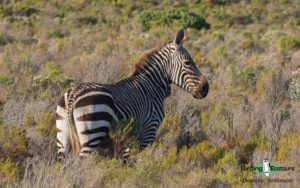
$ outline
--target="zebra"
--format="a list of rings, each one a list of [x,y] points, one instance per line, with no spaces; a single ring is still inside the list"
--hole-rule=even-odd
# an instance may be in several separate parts
[[[121,80],[115,84],[83,83],[75,86],[63,95],[58,104],[56,114],[58,156],[63,158],[71,151],[77,155],[83,157],[96,150],[100,143],[109,133],[113,123],[130,118],[133,118],[143,127],[139,136],[139,146],[141,150],[153,142],[156,136],[156,132],[160,125],[164,117],[164,100],[171,95],[171,84],[173,83],[191,94],[197,99],[201,99],[207,96],[209,89],[209,85],[207,79],[197,68],[189,52],[183,47],[183,43],[186,38],[186,32],[182,27],[172,41],[154,49],[145,54],[135,66],[135,70],[132,76]]]

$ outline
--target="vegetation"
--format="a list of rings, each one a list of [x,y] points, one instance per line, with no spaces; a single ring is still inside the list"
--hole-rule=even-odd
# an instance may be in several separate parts
[[[244,178],[266,178],[252,172],[240,172],[241,165],[251,166],[260,163],[266,158],[278,165],[295,167],[296,171],[276,173],[273,178],[292,178],[293,182],[287,187],[297,187],[299,174],[300,130],[300,28],[299,0],[188,0],[184,1],[82,0],[63,1],[21,0],[19,1],[1,1],[0,8],[0,187],[265,187],[263,183],[251,182],[243,182]],[[181,26],[188,27],[188,37],[184,44],[193,57],[199,69],[209,78],[210,90],[208,96],[202,100],[196,100],[189,94],[174,86],[165,106],[166,115],[153,144],[141,152],[137,152],[136,129],[134,121],[124,122],[124,129],[114,129],[111,135],[111,140],[106,140],[98,153],[82,160],[71,156],[63,163],[56,161],[55,126],[55,111],[56,105],[63,93],[75,83],[87,81],[105,83],[112,83],[131,75],[135,63],[143,52],[159,44],[172,40],[176,32]],[[132,147],[132,163],[124,164],[118,160],[120,148],[124,145],[124,141]],[[273,184],[279,188],[283,184]]]
[[[191,28],[200,29],[204,28],[208,29],[209,25],[203,18],[198,15],[194,13],[188,12],[186,10],[180,9],[173,9],[165,11],[164,9],[156,9],[152,10],[142,11],[139,16],[139,21],[141,22],[143,31],[147,31],[148,30],[152,27],[156,27],[161,25],[166,26],[170,26],[172,25],[178,20],[177,26],[183,26],[186,28]]]

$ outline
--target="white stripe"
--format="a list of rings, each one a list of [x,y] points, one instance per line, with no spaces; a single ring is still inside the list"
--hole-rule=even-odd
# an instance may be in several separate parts
[[[87,130],[95,129],[101,127],[108,127],[110,130],[110,122],[104,121],[105,120],[101,120],[97,121],[76,121],[76,126],[77,130],[79,133],[84,131]]]
[[[57,106],[56,113],[65,118],[67,117],[67,114],[65,109],[59,106]]]
[[[94,105],[90,105],[78,108],[75,108],[73,112],[75,122],[77,118],[85,114],[87,114],[99,112],[106,112],[110,114],[114,119],[116,121],[118,121],[118,119],[115,114],[115,113],[108,105],[104,104],[98,104]]]
[[[96,145],[100,143],[101,141],[102,140],[98,140],[93,142],[92,142],[88,145]]]
[[[100,91],[93,91],[89,92],[81,96],[76,99],[75,103],[82,99],[83,98],[95,95],[104,95],[108,96],[112,98],[112,97],[109,93]]]
[[[79,134],[78,137],[79,135],[80,144],[83,144],[89,141],[90,140],[91,140],[97,137],[105,137],[106,135],[106,133],[104,132],[101,132],[97,133],[86,135]]]

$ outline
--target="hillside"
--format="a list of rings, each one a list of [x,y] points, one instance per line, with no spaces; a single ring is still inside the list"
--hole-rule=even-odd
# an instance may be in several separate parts
[[[299,184],[300,168],[300,6],[299,0],[184,0],[180,1],[164,0],[144,1],[122,0],[84,0],[58,1],[27,0],[9,1],[0,1],[0,187],[242,187],[295,187]],[[76,83],[85,82],[113,83],[131,75],[134,70],[134,65],[146,51],[163,43],[171,41],[181,27],[188,28],[188,37],[183,46],[189,51],[198,67],[209,78],[210,90],[206,99],[196,100],[189,94],[175,86],[172,87],[172,94],[165,102],[166,115],[153,144],[143,151],[133,153],[136,162],[130,165],[124,165],[119,161],[103,154],[95,155],[82,160],[71,157],[63,163],[56,161],[56,142],[55,109],[59,99],[66,90]],[[249,171],[241,171],[242,166],[248,166],[260,164],[265,158],[279,166],[294,167],[294,171],[278,172],[271,176],[272,179],[292,179],[292,183],[268,183],[267,178],[263,175]],[[261,179],[266,182],[246,182],[252,179]]]

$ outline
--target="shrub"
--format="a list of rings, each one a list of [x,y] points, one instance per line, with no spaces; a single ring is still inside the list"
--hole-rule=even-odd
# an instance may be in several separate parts
[[[54,29],[48,32],[48,37],[51,38],[64,38],[67,34],[67,33],[62,31],[58,29]]]
[[[8,35],[4,34],[0,34],[0,46],[5,46],[6,44],[14,42],[14,38]]]
[[[24,128],[13,126],[0,125],[0,157],[11,157],[9,158],[16,159],[22,157],[22,155],[26,154],[28,146],[28,140],[26,136],[26,131]]]
[[[26,127],[31,127],[35,125],[36,123],[34,117],[30,115],[26,114],[23,119],[23,125]]]
[[[167,113],[163,121],[158,130],[157,135],[157,140],[159,143],[163,143],[166,146],[175,146],[176,144],[176,140],[178,137],[180,133],[180,120],[178,116]]]
[[[291,50],[295,50],[300,49],[300,39],[298,39],[294,37],[290,36],[289,36],[282,38],[280,41],[280,48],[281,52],[286,53]]]
[[[239,0],[203,0],[203,2],[208,4],[211,5],[224,5],[232,3],[237,3],[241,1]]]
[[[3,105],[4,107],[5,102],[0,99],[0,111],[4,110],[3,109]],[[0,124],[1,124],[1,123],[0,122]]]
[[[267,136],[263,134],[259,133],[257,134],[255,134],[251,135],[250,139],[239,138],[238,141],[238,148],[239,152],[237,153],[240,165],[241,164],[246,164],[251,163],[252,160],[253,162],[253,154],[255,151],[257,149],[261,151],[268,151],[269,149],[269,144]]]
[[[113,144],[114,156],[116,159],[120,159],[121,157],[122,152],[124,148],[129,147],[133,152],[137,152],[138,148],[137,135],[140,133],[139,128],[140,128],[136,121],[133,119],[129,119],[120,122],[112,126],[112,130],[110,133],[110,137],[112,140]]]
[[[251,66],[247,66],[243,68],[240,73],[237,74],[237,78],[235,80],[237,84],[241,87],[241,89],[245,90],[252,91],[252,92],[256,90],[256,84],[257,80],[254,68]]]
[[[14,83],[14,78],[8,75],[0,75],[0,84],[6,85],[10,85]]]
[[[194,167],[199,167],[207,169],[215,164],[223,154],[223,149],[215,147],[216,146],[211,145],[208,141],[204,141],[204,142],[198,144],[188,149],[184,148],[180,151],[179,156],[179,160],[180,158],[182,163],[183,162],[193,168]]]
[[[300,71],[297,72],[289,82],[289,88],[288,92],[291,99],[291,100],[295,101],[300,102]]]
[[[250,139],[250,143],[257,145],[257,148],[263,151],[268,151],[270,147],[269,144],[267,136],[263,134],[254,134],[256,135],[252,135],[252,137]]]
[[[227,135],[229,126],[228,124],[229,116],[230,115],[228,107],[224,102],[220,102],[213,105],[206,111],[201,113],[204,115],[201,115],[203,119],[202,118],[203,127],[206,133],[210,135],[211,134],[215,135],[216,134],[223,137]]]
[[[208,29],[210,28],[210,26],[205,20],[205,19],[195,13],[189,12],[183,9],[176,9],[166,10],[168,11],[161,9],[157,9],[153,10],[147,10],[142,12],[138,15],[138,19],[142,26],[143,31],[148,31],[151,27],[159,25],[165,26],[169,26],[175,24],[182,26],[186,28],[194,28],[199,30],[203,28]]]
[[[177,157],[176,156],[176,148],[174,147],[168,149],[164,146],[160,144],[158,146],[157,144],[155,149],[149,147],[140,155],[141,159],[141,164],[136,166],[134,170],[134,179],[136,187],[157,187],[164,181],[165,177],[168,177],[168,171],[172,171],[174,166],[178,161]]]
[[[115,159],[110,159],[112,160],[102,160],[95,166],[96,168],[96,172],[99,171],[100,171],[103,173],[101,181],[101,185],[104,187],[112,187],[112,185],[117,186],[115,187],[120,187],[129,176],[129,173],[133,170],[125,167],[127,166],[123,166],[121,162]]]
[[[234,24],[243,25],[247,25],[253,23],[253,19],[252,19],[251,15],[246,15],[248,16],[240,16],[232,18],[229,22],[232,26]]]
[[[284,135],[280,138],[279,143],[278,150],[276,154],[276,159],[280,161],[289,161],[297,158],[296,154],[300,152],[300,135],[297,133],[293,133],[289,135]]]
[[[1,159],[0,157],[0,184],[9,182],[16,181],[18,176],[18,170],[17,165],[11,160],[13,159],[8,158],[4,159],[4,158]]]
[[[49,86],[53,86],[57,87],[58,86],[62,88],[66,88],[71,86],[74,82],[74,80],[70,78],[64,77],[66,76],[58,75],[54,76],[54,75],[47,76],[43,75],[39,75],[33,78],[33,82],[32,86],[35,88],[47,89]]]
[[[246,172],[241,173],[240,168],[238,161],[238,159],[232,151],[226,151],[222,157],[223,158],[220,158],[214,168],[217,172],[217,175],[218,179],[224,182],[230,187],[235,186],[241,184],[243,179],[246,178],[250,178],[253,176],[252,172],[244,173]]]
[[[40,116],[39,120],[37,124],[37,129],[42,135],[47,137],[52,136],[56,133],[55,120],[55,114],[53,113],[44,112],[40,114]]]
[[[97,17],[93,16],[87,16],[85,17],[79,18],[78,21],[80,25],[93,25],[97,24],[98,20]]]
[[[33,87],[36,87],[46,89],[48,85],[48,82],[50,82],[49,78],[47,77],[49,76],[40,75],[38,76],[37,76],[33,78]]]

